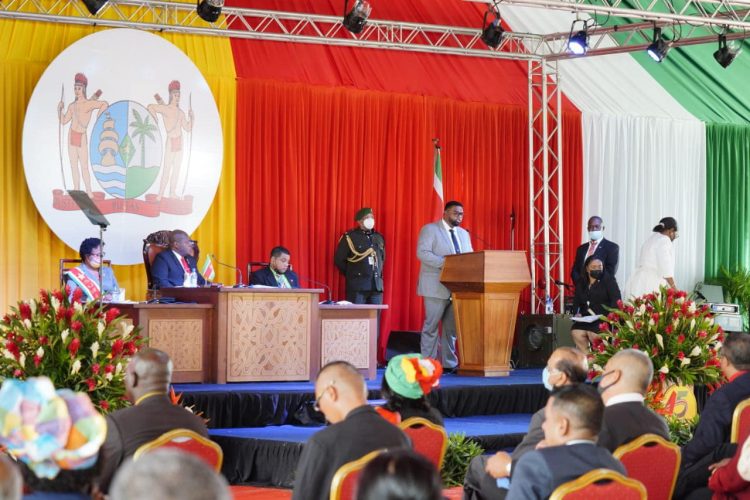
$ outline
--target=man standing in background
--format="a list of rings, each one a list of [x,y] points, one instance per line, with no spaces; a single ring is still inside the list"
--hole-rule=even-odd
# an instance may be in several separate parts
[[[356,212],[355,217],[358,226],[342,235],[338,243],[334,258],[335,265],[346,278],[346,300],[355,304],[383,304],[383,277],[382,273],[385,256],[385,244],[383,235],[374,230],[375,222],[373,209],[365,207]]]

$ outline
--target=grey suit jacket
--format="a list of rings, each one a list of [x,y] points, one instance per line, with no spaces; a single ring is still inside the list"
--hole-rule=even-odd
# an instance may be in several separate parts
[[[454,248],[450,236],[444,227],[441,220],[423,226],[418,237],[417,250],[417,256],[421,263],[417,292],[419,296],[445,299],[449,299],[451,295],[449,290],[440,283],[440,276],[445,260],[445,256],[455,254]],[[467,253],[473,251],[469,234],[466,230],[456,227],[456,233],[462,253]]]

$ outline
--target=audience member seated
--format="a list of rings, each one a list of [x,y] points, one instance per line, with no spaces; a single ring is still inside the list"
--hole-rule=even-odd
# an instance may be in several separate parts
[[[126,396],[132,402],[133,406],[115,411],[107,416],[107,429],[106,440],[102,446],[103,468],[100,480],[101,491],[107,492],[112,478],[116,470],[125,460],[133,455],[138,447],[173,429],[182,428],[193,430],[204,437],[208,436],[206,425],[202,419],[181,406],[173,404],[168,395],[168,390],[171,380],[173,365],[166,353],[152,348],[143,348],[128,363],[125,375]]]
[[[22,491],[22,482],[18,467],[8,456],[0,451],[0,499],[11,500],[20,500]]]
[[[383,453],[370,461],[361,473],[357,489],[356,500],[439,500],[443,499],[441,478],[436,468],[430,461],[411,450],[400,449]]]
[[[270,254],[270,261],[268,266],[257,271],[252,274],[250,282],[251,285],[262,285],[271,287],[286,288],[299,288],[299,281],[297,276],[290,268],[290,251],[281,245],[273,248]]]
[[[743,470],[747,473],[746,466],[747,457],[743,460],[743,455],[748,453],[748,443],[750,443],[750,439],[747,439],[742,447],[738,447],[734,455],[730,460],[726,458],[708,467],[711,472],[707,488],[701,488],[694,490],[685,497],[690,500],[733,499],[750,498],[750,483],[743,476]]]
[[[70,287],[71,299],[76,289],[80,289],[83,294],[82,301],[98,300],[101,294],[99,288],[100,272],[104,291],[103,297],[105,301],[113,300],[119,291],[119,287],[111,267],[103,266],[104,254],[101,244],[101,240],[97,238],[87,238],[80,244],[79,253],[82,264],[66,272],[66,284]]]
[[[512,469],[521,457],[527,452],[535,449],[544,438],[542,427],[545,416],[545,408],[542,408],[532,416],[527,434],[511,454],[504,452],[499,452],[492,456],[483,455],[474,458],[470,463],[464,483],[464,499],[469,500],[502,499],[507,495],[507,480],[502,479],[509,477]],[[585,355],[577,349],[569,347],[560,347],[552,353],[543,372],[543,384],[550,391],[560,387],[585,382],[588,374],[588,363]],[[498,479],[505,484],[504,488],[498,486]]]
[[[315,383],[316,409],[322,412],[332,425],[316,433],[305,443],[296,472],[293,495],[294,500],[311,499],[327,500],[329,496],[332,478],[338,468],[371,452],[379,449],[410,448],[410,442],[402,430],[383,419],[366,401],[367,390],[362,376],[350,363],[340,361],[327,364],[320,372]]]
[[[193,254],[192,243],[187,233],[181,230],[173,230],[170,235],[170,250],[166,250],[159,253],[155,258],[151,268],[153,283],[154,288],[177,287],[185,285],[186,278],[191,272],[195,272],[197,276],[197,285],[204,285],[205,281],[203,277],[197,269],[197,263]]]
[[[51,381],[44,376],[23,381],[12,379],[5,380],[0,391],[0,446],[6,447],[8,453],[17,459],[29,493],[24,499],[88,499],[97,494],[94,481],[98,470],[100,447],[106,436],[106,421],[97,411],[86,394],[64,389],[55,390]]]
[[[148,499],[171,500],[230,500],[231,496],[226,480],[210,468],[205,462],[190,454],[176,450],[164,449],[145,454],[136,461],[128,460],[116,474],[110,492],[110,500],[139,500]]]
[[[512,500],[547,499],[560,484],[573,480],[594,469],[603,468],[626,474],[624,467],[608,450],[596,444],[596,438],[601,429],[604,411],[604,406],[600,396],[591,386],[584,384],[561,387],[552,393],[545,408],[545,420],[543,424],[545,446],[525,453],[514,467],[507,499]]]
[[[733,332],[727,334],[720,352],[720,364],[722,371],[728,382],[715,391],[708,399],[700,415],[700,419],[692,438],[682,449],[682,464],[675,491],[675,497],[680,498],[690,492],[707,486],[710,473],[709,466],[734,455],[737,445],[729,443],[733,413],[738,403],[750,396],[750,353],[750,334]]]
[[[626,444],[647,433],[655,434],[669,440],[669,430],[665,419],[644,405],[645,396],[653,376],[653,365],[651,360],[643,351],[632,349],[623,349],[609,359],[600,378],[598,388],[605,405],[602,429],[599,435],[598,444],[612,452],[622,445]]]
[[[386,402],[383,406],[376,409],[381,415],[392,423],[397,424],[411,417],[422,417],[440,426],[444,425],[443,419],[439,411],[431,406],[426,397],[431,392],[432,388],[437,386],[442,372],[442,366],[438,361],[428,358],[423,358],[421,354],[406,354],[393,357],[389,362],[382,382],[381,393]]]

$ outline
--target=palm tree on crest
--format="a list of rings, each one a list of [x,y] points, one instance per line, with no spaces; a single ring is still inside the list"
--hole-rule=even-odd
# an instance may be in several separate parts
[[[146,169],[145,160],[145,140],[147,137],[155,143],[156,139],[153,133],[158,130],[157,126],[150,122],[150,117],[146,115],[143,120],[137,110],[133,109],[133,114],[135,121],[130,122],[129,126],[135,130],[132,133],[133,139],[140,138],[141,154],[141,166]]]

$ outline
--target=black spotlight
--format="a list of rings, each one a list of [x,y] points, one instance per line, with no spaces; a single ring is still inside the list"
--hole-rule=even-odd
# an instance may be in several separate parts
[[[368,2],[364,0],[356,0],[350,12],[348,9],[349,0],[345,0],[345,4],[343,24],[350,32],[357,34],[362,31],[366,23],[372,9]]]
[[[199,0],[197,6],[197,12],[200,18],[211,23],[215,22],[220,16],[224,4],[224,0]]]
[[[574,20],[571,26],[571,29],[567,45],[568,50],[575,55],[584,55],[588,49],[588,26],[585,20]],[[575,28],[577,23],[581,22],[583,26],[583,29],[576,31]]]
[[[670,43],[664,40],[661,36],[661,28],[655,27],[653,41],[647,49],[648,55],[655,61],[659,63],[663,61],[666,57],[667,53],[671,47]]]
[[[718,42],[719,48],[714,52],[713,56],[718,63],[724,68],[727,68],[733,61],[737,54],[737,52],[731,49],[727,45],[726,35],[722,34],[718,38]]]
[[[491,48],[497,48],[501,42],[504,34],[504,30],[501,24],[499,13],[496,11],[492,11],[488,10],[484,15],[483,28],[481,38],[486,45]],[[488,24],[488,18],[491,14],[495,18]]]
[[[107,0],[83,0],[83,2],[86,7],[92,15],[96,15],[99,10],[107,3]]]

